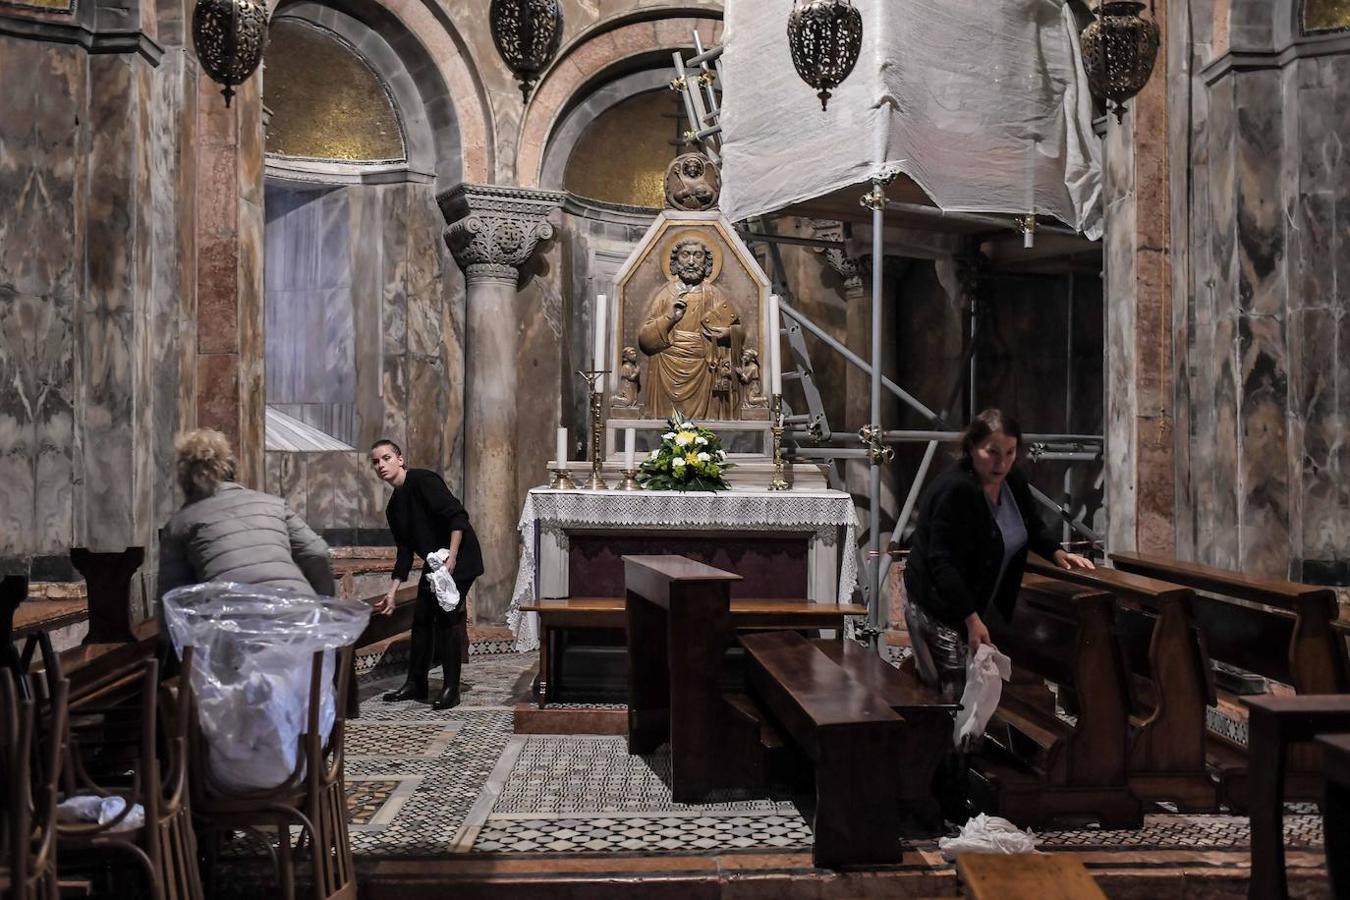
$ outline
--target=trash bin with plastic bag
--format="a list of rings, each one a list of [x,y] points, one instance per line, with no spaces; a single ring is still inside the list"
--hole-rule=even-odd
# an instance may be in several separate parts
[[[325,651],[319,718],[323,741],[327,740],[335,718],[333,687],[334,651],[356,642],[370,618],[370,608],[364,603],[327,597],[317,597],[269,587],[228,583],[206,583],[171,590],[163,599],[165,620],[175,650],[181,659],[183,647],[195,646],[191,675],[198,706],[198,723],[206,743],[213,792],[240,793],[271,789],[286,782],[304,761],[298,756],[299,741],[307,723],[312,654]]]

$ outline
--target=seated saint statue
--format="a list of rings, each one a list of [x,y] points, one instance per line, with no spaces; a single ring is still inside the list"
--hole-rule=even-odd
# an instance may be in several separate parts
[[[733,361],[740,359],[746,331],[732,304],[720,289],[708,282],[714,260],[707,246],[695,237],[679,241],[671,252],[671,280],[652,295],[639,330],[639,347],[649,358],[645,388],[647,415],[664,418],[676,411],[692,419],[734,419],[741,406],[741,384],[732,374]]]

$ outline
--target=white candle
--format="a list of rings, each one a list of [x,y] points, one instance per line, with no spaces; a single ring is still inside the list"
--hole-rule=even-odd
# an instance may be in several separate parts
[[[771,383],[771,395],[781,395],[782,391],[781,382],[781,364],[779,348],[779,335],[780,331],[779,316],[779,297],[775,294],[769,294],[769,312],[768,333],[766,337],[766,346],[768,350],[768,361]]]
[[[601,371],[607,368],[606,361],[607,295],[598,295],[596,303],[596,321],[593,366],[594,371]],[[596,393],[604,393],[604,378],[598,378],[595,383]]]
[[[624,434],[625,446],[624,469],[630,471],[635,469],[635,428],[626,428]]]
[[[559,468],[563,468],[567,458],[567,429],[564,427],[557,427],[556,436],[555,460]]]

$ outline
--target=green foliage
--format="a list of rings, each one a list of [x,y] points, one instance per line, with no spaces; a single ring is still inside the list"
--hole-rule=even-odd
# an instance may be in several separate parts
[[[719,438],[711,430],[699,426],[677,414],[667,420],[668,430],[662,436],[662,444],[647,455],[639,467],[637,479],[644,488],[651,490],[714,491],[729,490],[729,485],[722,474],[734,466],[728,462]]]

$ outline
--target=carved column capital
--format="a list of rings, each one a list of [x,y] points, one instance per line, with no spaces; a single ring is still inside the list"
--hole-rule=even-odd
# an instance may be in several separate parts
[[[846,291],[851,293],[863,290],[866,269],[860,257],[849,256],[844,247],[826,247],[818,251],[830,268],[843,278]],[[810,223],[816,238],[847,243],[847,237],[844,226],[841,221],[813,219]]]
[[[447,225],[444,236],[448,246],[469,281],[507,281],[515,285],[521,267],[526,263],[539,242],[552,237],[557,213],[566,196],[564,193],[465,183],[439,196],[438,201]]]

